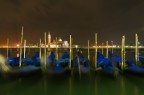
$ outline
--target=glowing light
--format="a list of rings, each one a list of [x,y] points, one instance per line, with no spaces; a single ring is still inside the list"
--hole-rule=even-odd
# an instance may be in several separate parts
[[[78,48],[78,45],[75,45],[76,48]]]
[[[18,48],[21,46],[18,44],[15,46]]]
[[[62,42],[62,39],[60,38],[57,40],[60,42]]]
[[[16,56],[19,57],[19,53],[18,52]]]

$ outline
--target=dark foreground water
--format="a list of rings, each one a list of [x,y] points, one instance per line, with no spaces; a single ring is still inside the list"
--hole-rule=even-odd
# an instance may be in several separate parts
[[[66,77],[52,78],[44,77],[34,78],[30,78],[11,80],[0,80],[0,95],[144,95],[144,78],[132,76],[120,76],[116,79],[111,78],[107,77],[95,76],[97,77],[82,77],[81,79],[72,77]]]
[[[141,77],[133,75],[120,75],[115,79],[107,76],[95,75],[90,75],[83,77],[81,77],[81,79],[78,77],[65,76],[53,77],[49,77],[45,76],[28,78],[18,79],[12,79],[6,80],[0,77],[0,95],[144,95],[144,77]],[[91,61],[93,58],[94,52],[92,49],[90,53]],[[113,51],[119,55],[120,55],[120,50]],[[127,58],[134,60],[133,58],[135,57],[131,56],[127,56]],[[33,52],[29,54],[33,54],[38,50],[33,50],[35,51],[30,51]],[[127,55],[131,55],[133,53],[128,53],[127,51]],[[3,50],[0,51],[5,54],[5,51]],[[87,52],[86,50],[85,50],[86,52],[83,52],[86,56]],[[16,53],[16,51],[13,52]]]

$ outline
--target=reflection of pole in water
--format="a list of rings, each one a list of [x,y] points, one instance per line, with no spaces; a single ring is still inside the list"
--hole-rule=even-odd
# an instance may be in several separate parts
[[[43,85],[44,87],[44,95],[47,95],[47,82],[46,77],[43,78],[44,80],[43,79],[44,83]]]
[[[137,87],[135,85],[134,90],[134,95],[139,95],[139,92]]]
[[[125,95],[125,83],[123,77],[121,79],[121,95]]]
[[[72,77],[69,77],[69,95],[72,95]]]
[[[98,80],[97,77],[94,81],[94,95],[98,95]]]

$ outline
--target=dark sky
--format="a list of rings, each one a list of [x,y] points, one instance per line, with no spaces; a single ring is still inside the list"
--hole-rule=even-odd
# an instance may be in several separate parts
[[[91,45],[94,43],[94,33],[97,32],[98,34],[98,43],[101,44],[101,43],[106,41],[106,40],[110,41],[113,40],[115,45],[116,44],[120,44],[122,35],[126,35],[126,44],[134,44],[134,39],[135,33],[138,33],[140,42],[144,44],[144,1],[142,0],[0,0],[0,44],[2,44],[6,43],[6,38],[9,38],[11,44],[15,44],[15,43],[19,42],[20,38],[21,27],[23,24],[24,28],[24,37],[27,41],[29,43],[35,43],[39,42],[39,38],[43,38],[44,32],[51,32],[53,38],[58,37],[60,37],[64,39],[64,40],[68,40],[70,34],[72,35],[74,39],[74,43],[83,45],[87,45],[87,41],[89,38]]]

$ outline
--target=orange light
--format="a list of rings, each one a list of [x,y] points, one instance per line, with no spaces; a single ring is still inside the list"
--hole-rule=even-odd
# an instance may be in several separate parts
[[[20,45],[18,44],[16,46],[18,49]]]

